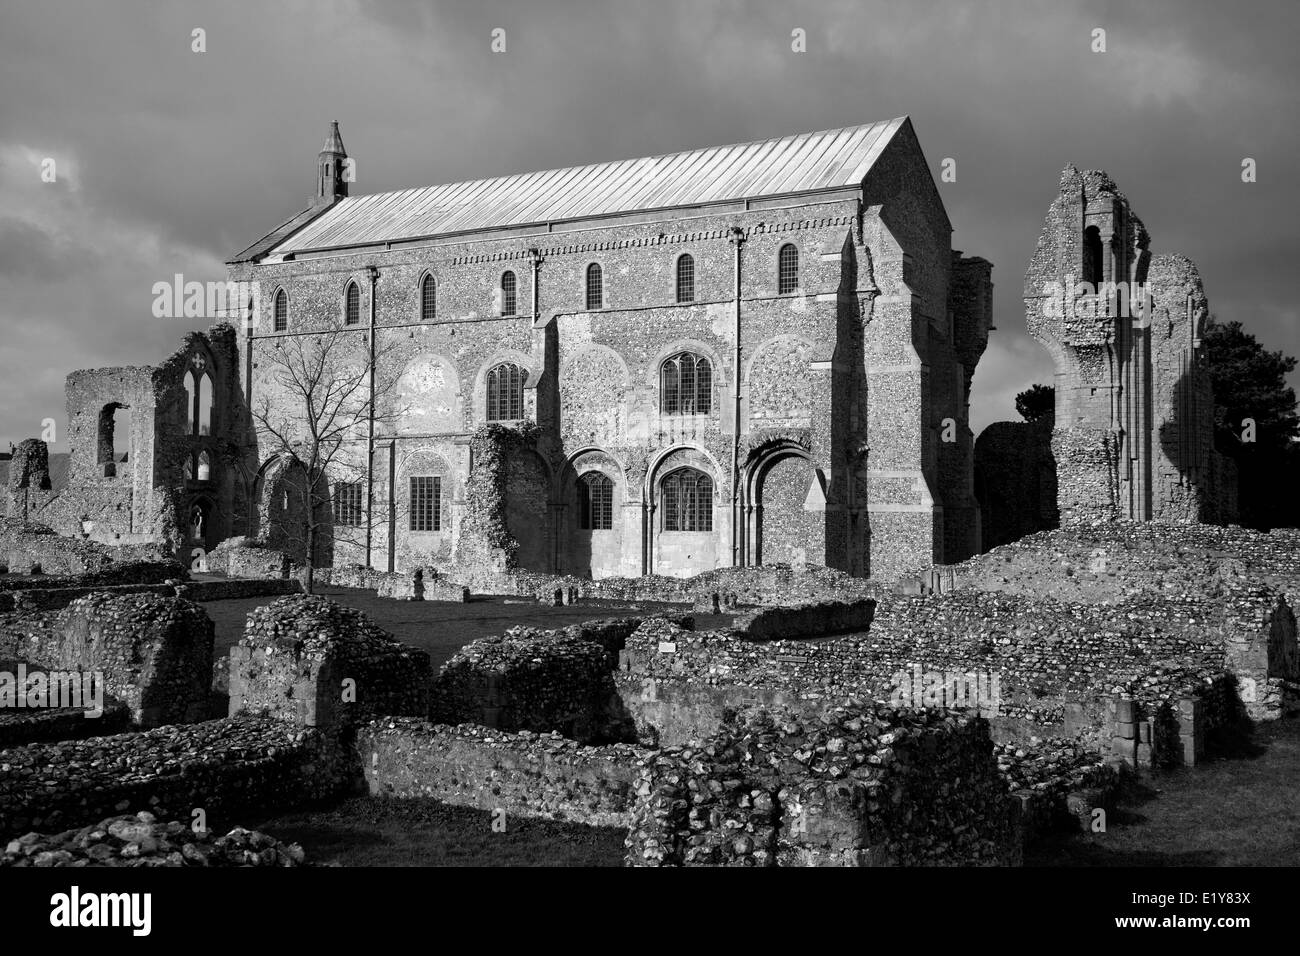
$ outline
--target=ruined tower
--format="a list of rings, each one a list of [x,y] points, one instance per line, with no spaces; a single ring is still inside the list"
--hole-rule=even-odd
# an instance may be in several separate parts
[[[1199,354],[1200,336],[1208,315],[1208,305],[1197,268],[1185,256],[1151,256],[1150,236],[1124,195],[1104,171],[1083,171],[1067,165],[1026,275],[1024,296],[1028,331],[1051,353],[1055,368],[1056,411],[1052,445],[1058,480],[1058,504],[1062,521],[1103,519],[1227,521],[1235,514],[1235,474],[1213,447],[1213,395]]]

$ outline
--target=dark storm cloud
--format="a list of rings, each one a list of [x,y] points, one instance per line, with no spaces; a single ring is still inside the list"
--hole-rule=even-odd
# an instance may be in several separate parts
[[[657,153],[911,115],[934,170],[946,156],[957,160],[957,182],[939,184],[954,226],[954,246],[994,262],[996,332],[973,385],[974,425],[1012,416],[1015,391],[1051,377],[1048,356],[1023,332],[1022,277],[1064,163],[1109,169],[1154,234],[1153,252],[1183,252],[1198,261],[1217,315],[1245,320],[1268,346],[1300,354],[1300,329],[1288,279],[1300,248],[1294,228],[1297,89],[1295,4],[916,2],[494,2],[71,3],[56,0],[0,9],[0,157],[56,155],[75,173],[75,190],[40,189],[30,162],[1,164],[0,322],[24,324],[0,355],[0,438],[23,438],[45,411],[61,406],[63,373],[82,365],[153,363],[169,350],[182,325],[151,318],[149,288],[177,271],[198,279],[221,278],[221,261],[296,211],[310,195],[315,157],[329,120],[339,119],[364,192]],[[1259,183],[1240,183],[1240,161],[1247,155],[1259,161]],[[1091,30],[1107,30],[1107,53],[1091,52]],[[789,50],[794,28],[807,31],[807,54]],[[507,53],[490,52],[492,29],[506,30]],[[206,30],[207,53],[190,52],[193,29]]]

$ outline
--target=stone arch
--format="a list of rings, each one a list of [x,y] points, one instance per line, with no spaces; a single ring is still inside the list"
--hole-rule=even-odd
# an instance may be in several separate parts
[[[701,340],[693,338],[680,338],[670,342],[658,349],[651,361],[643,372],[643,381],[653,392],[657,407],[661,365],[668,359],[679,352],[692,352],[706,357],[712,366],[713,385],[716,393],[725,388],[729,380],[729,367],[723,365],[722,356],[714,347]],[[716,409],[721,405],[715,393],[714,407]]]
[[[810,366],[815,349],[814,343],[804,336],[784,334],[771,337],[760,344],[751,355],[745,371],[749,400],[748,404],[751,427],[759,427],[804,422],[812,416],[812,377]]]
[[[553,564],[550,528],[551,494],[553,479],[549,465],[538,453],[530,449],[520,449],[507,457],[505,485],[505,515],[507,530],[517,543],[515,566],[520,569],[549,572]]]
[[[402,402],[402,407],[396,409],[396,431],[398,435],[425,434],[460,431],[463,427],[462,395],[460,379],[453,361],[438,353],[424,353],[410,360],[403,369],[393,390],[393,402]]]
[[[825,501],[820,478],[807,451],[793,442],[778,442],[759,451],[747,471],[747,500],[750,506],[751,532],[748,551],[753,564],[777,564],[824,563],[825,537]]]
[[[615,457],[596,445],[581,449],[568,456],[559,476],[559,500],[562,504],[562,568],[564,572],[595,578],[638,573],[638,567],[625,567],[624,544],[627,533],[625,513],[629,492],[625,471]],[[611,482],[611,520],[609,529],[584,528],[580,519],[580,483],[590,474],[601,474]]]
[[[717,462],[705,449],[692,445],[677,445],[660,453],[648,467],[644,490],[646,509],[645,529],[647,562],[651,573],[680,577],[694,575],[717,567],[723,552],[721,543],[728,527],[726,502],[727,486]],[[707,476],[712,481],[712,529],[705,531],[662,530],[662,486],[665,478],[683,469],[692,469]]]
[[[629,384],[629,372],[626,362],[618,352],[606,345],[591,343],[581,347],[563,361],[558,379],[560,398],[560,430],[568,444],[576,443],[601,445],[614,442],[626,429],[626,397]]]
[[[135,458],[132,431],[134,425],[129,404],[111,400],[100,408],[97,425],[96,462],[99,475],[103,477],[118,477],[118,463],[133,463]]]
[[[533,356],[520,350],[507,348],[494,350],[479,365],[475,374],[473,388],[473,420],[477,423],[487,422],[487,378],[490,371],[497,366],[504,363],[516,364],[526,373],[523,384],[524,396],[524,417],[528,419],[530,391],[535,394],[542,370],[541,366]]]

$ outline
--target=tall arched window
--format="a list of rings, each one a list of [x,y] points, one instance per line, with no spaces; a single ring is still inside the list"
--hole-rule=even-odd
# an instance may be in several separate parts
[[[591,472],[582,476],[577,483],[579,510],[579,529],[584,530],[612,530],[613,496],[613,484],[610,478],[599,472]]]
[[[792,244],[785,244],[780,249],[778,255],[778,294],[790,294],[795,292],[799,285],[799,256],[797,248]]]
[[[361,307],[359,287],[356,282],[349,282],[345,294],[345,324],[350,325],[359,324]]]
[[[213,394],[213,382],[211,374],[207,369],[208,362],[204,354],[195,351],[189,359],[189,368],[184,377],[184,386],[186,393],[186,425],[188,433],[192,435],[208,435],[212,434]]]
[[[591,310],[603,308],[603,272],[601,266],[596,263],[590,263],[586,271],[586,309]]]
[[[487,374],[486,417],[489,421],[515,420],[523,418],[523,385],[525,373],[519,366],[509,363],[503,363],[492,368]]]
[[[501,276],[501,316],[512,316],[516,314],[517,308],[517,283],[515,273],[508,270]]]
[[[707,358],[688,352],[683,352],[666,359],[661,367],[661,411],[668,415],[710,415],[712,393],[711,364]]]
[[[661,483],[661,505],[664,531],[713,531],[713,481],[708,475],[691,468],[681,468],[667,475]]]
[[[430,275],[426,274],[422,280],[420,298],[421,303],[420,310],[420,321],[433,321],[436,316],[436,284],[434,278]]]
[[[676,268],[676,302],[681,303],[689,303],[695,300],[695,274],[693,257],[689,254],[684,254],[678,258]]]
[[[288,307],[287,294],[285,290],[281,288],[277,292],[274,299],[274,331],[279,332],[287,331],[288,317]]]

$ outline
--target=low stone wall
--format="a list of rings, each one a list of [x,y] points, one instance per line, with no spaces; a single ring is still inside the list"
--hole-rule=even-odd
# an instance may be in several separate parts
[[[211,581],[193,582],[177,586],[174,590],[177,596],[196,602],[200,602],[295,594],[302,593],[302,584],[296,577],[286,579],[240,579],[224,581]]]
[[[815,637],[852,632],[865,632],[869,629],[877,602],[871,598],[854,601],[828,601],[788,607],[768,607],[737,617],[729,631],[750,640],[765,641],[807,637]]]
[[[433,686],[430,717],[447,724],[470,722],[511,731],[556,732],[584,743],[629,738],[632,725],[623,717],[614,685],[611,662],[614,642],[622,642],[639,621],[603,627],[590,625],[567,631],[538,631],[526,628],[514,629],[503,636],[476,641],[463,648],[444,665]],[[598,635],[605,640],[589,639]]]
[[[75,575],[106,570],[112,565],[136,561],[152,562],[171,560],[165,546],[156,544],[111,545],[80,538],[62,536],[45,526],[29,524],[14,519],[0,519],[0,567],[12,574],[28,574],[36,572],[60,575]]]
[[[204,557],[208,572],[225,575],[231,578],[264,578],[269,579],[294,577],[299,569],[286,552],[270,548],[259,542],[242,537],[223,540]]]
[[[879,583],[818,566],[793,567],[781,564],[711,570],[689,578],[650,576],[631,578],[609,577],[595,580],[565,575],[553,575],[521,570],[502,572],[451,564],[437,566],[444,576],[466,583],[475,593],[506,594],[532,597],[550,604],[556,592],[573,593],[578,599],[604,599],[622,601],[690,604],[705,611],[713,595],[718,595],[723,606],[791,605],[879,596],[889,590]]]
[[[360,612],[314,595],[292,595],[254,609],[248,616],[244,637],[230,650],[229,707],[232,716],[245,711],[266,713],[307,726],[337,727],[381,716],[427,716],[429,708],[430,661],[427,652],[399,643]]]
[[[108,564],[96,571],[72,575],[54,575],[44,574],[27,577],[0,580],[0,592],[28,591],[42,589],[97,588],[130,585],[142,585],[159,584],[188,580],[189,574],[185,566],[173,561],[127,561]]]
[[[726,865],[735,866],[1012,865],[1020,862],[1022,845],[1016,802],[1011,800],[992,754],[986,723],[923,711],[894,711],[883,705],[853,703],[818,717],[781,712],[745,711],[731,717],[705,746],[661,751],[645,762],[635,788],[634,818],[627,841],[629,865]]]
[[[93,585],[30,588],[0,591],[0,613],[28,616],[65,608],[75,600],[93,594],[149,594],[161,596],[175,596],[198,602],[301,593],[302,585],[298,578],[284,579],[238,579],[226,581],[206,581],[175,584],[133,584],[113,586]],[[59,578],[60,582],[75,579]]]
[[[642,740],[671,746],[714,732],[726,708],[754,702],[816,709],[845,694],[978,711],[991,720],[999,739],[1085,734],[1098,747],[1108,747],[1112,736],[1102,702],[1118,694],[1132,699],[1152,714],[1185,698],[1203,698],[1230,674],[1242,683],[1260,675],[1260,649],[1273,645],[1272,666],[1286,666],[1292,634],[1289,611],[1269,589],[1235,589],[1213,613],[1204,603],[1145,600],[1116,607],[1078,604],[964,590],[932,597],[893,597],[879,601],[870,631],[823,640],[750,641],[737,632],[686,632],[661,621],[648,621],[627,641],[614,682]],[[1281,713],[1272,701],[1281,691],[1266,700],[1246,692],[1237,706],[1257,719]],[[1241,638],[1253,650],[1236,663],[1226,651],[1231,639]],[[1260,679],[1259,686],[1274,687],[1282,678]]]
[[[554,734],[508,733],[472,724],[454,726],[404,718],[376,720],[358,730],[356,744],[370,793],[381,796],[430,797],[452,805],[504,811],[509,816],[539,817],[602,826],[628,826],[632,787],[640,765],[650,756],[649,752],[623,743],[592,748]]]
[[[318,734],[279,720],[247,716],[53,744],[35,744],[0,751],[0,837],[93,823],[111,814],[148,810],[161,819],[191,822],[194,809],[203,809],[211,826],[246,813],[260,813],[334,795],[349,775],[338,751]]]
[[[9,635],[16,638],[12,657],[51,669],[103,674],[105,692],[126,705],[135,724],[146,727],[205,719],[211,674],[214,637],[213,623],[197,604],[177,598],[146,594],[116,595],[97,593],[73,601],[50,622],[42,621],[23,633]]]
[[[88,715],[85,708],[0,709],[0,749],[40,742],[70,740],[124,732],[130,729],[130,711],[123,702],[105,699],[103,713],[97,717]]]
[[[468,602],[471,590],[464,585],[446,579],[435,569],[419,568],[404,572],[385,572],[354,564],[316,569],[314,575],[317,582],[323,585],[376,590],[377,596],[403,600],[445,601],[459,603]]]

